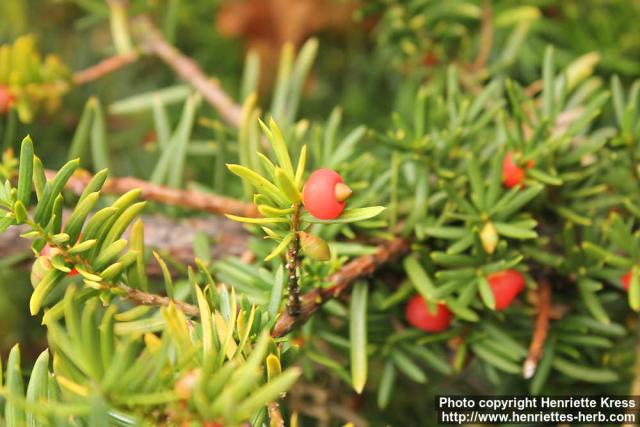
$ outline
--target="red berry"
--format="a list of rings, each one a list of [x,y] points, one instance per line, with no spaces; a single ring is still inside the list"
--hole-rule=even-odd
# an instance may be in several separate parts
[[[48,245],[50,244],[46,244],[43,248],[40,253],[41,256],[46,256],[50,255],[52,248]],[[67,277],[72,277],[78,275],[79,273],[75,267],[73,267],[67,275]]]
[[[9,108],[15,101],[15,97],[11,91],[8,87],[4,85],[0,85],[0,114],[5,114],[8,112]]]
[[[513,161],[513,156],[510,152],[505,155],[503,160],[502,171],[502,176],[503,184],[508,188],[512,188],[521,183],[524,177],[524,170],[516,165]]]
[[[513,301],[525,288],[525,279],[518,271],[512,270],[503,270],[489,275],[487,279],[494,295],[496,306],[496,310],[502,310],[510,306]]]
[[[513,160],[513,153],[508,152],[505,156],[503,160],[502,171],[502,179],[504,186],[508,188],[512,188],[522,183],[525,176],[525,170],[518,166]],[[533,160],[529,160],[526,167],[529,169],[533,167],[535,163]]]
[[[351,195],[351,190],[343,183],[343,179],[337,172],[327,169],[318,169],[311,174],[305,185],[303,192],[303,203],[307,211],[316,218],[326,220],[338,218],[344,210],[346,205],[345,200]]]
[[[411,325],[418,329],[429,332],[440,332],[449,328],[452,320],[452,314],[445,304],[441,303],[437,304],[437,308],[435,313],[431,312],[426,301],[422,296],[417,294],[410,299],[405,312],[406,319]]]
[[[621,280],[624,290],[628,292],[629,288],[631,281],[632,275],[631,270],[621,277]]]

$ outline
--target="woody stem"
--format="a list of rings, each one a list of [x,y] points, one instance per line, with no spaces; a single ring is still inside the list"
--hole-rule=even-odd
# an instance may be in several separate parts
[[[293,317],[297,317],[301,311],[300,297],[299,274],[300,263],[299,254],[300,247],[298,233],[300,218],[300,205],[296,204],[291,223],[291,232],[294,234],[293,239],[289,245],[286,257],[287,257],[287,261],[286,265],[288,281],[288,289],[289,293],[287,305],[287,313]]]

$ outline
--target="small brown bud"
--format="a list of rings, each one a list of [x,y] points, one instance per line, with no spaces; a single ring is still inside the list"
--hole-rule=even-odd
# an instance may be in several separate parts
[[[325,261],[329,260],[331,256],[329,248],[327,243],[322,239],[318,237],[302,231],[298,233],[300,240],[301,248],[309,258],[319,261]]]

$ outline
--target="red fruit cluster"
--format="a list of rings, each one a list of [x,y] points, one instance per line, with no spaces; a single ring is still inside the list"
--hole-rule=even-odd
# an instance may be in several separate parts
[[[345,200],[351,195],[351,190],[345,185],[341,176],[335,171],[323,168],[315,171],[311,174],[305,185],[303,192],[303,204],[307,211],[316,218],[325,220],[336,219],[341,215],[345,208]]]
[[[632,272],[630,271],[621,277],[621,280],[624,290],[628,292],[629,288],[632,276]]]
[[[48,245],[50,244],[46,244],[39,254],[42,256],[47,256],[51,253],[51,249],[53,249]],[[75,267],[71,269],[69,273],[67,273],[67,277],[71,277],[75,276],[79,274],[76,268]]]
[[[6,114],[11,106],[15,101],[15,97],[11,91],[8,87],[4,85],[0,85],[0,114]]]
[[[495,309],[499,311],[505,309],[512,304],[513,300],[525,289],[525,279],[518,271],[512,270],[504,270],[490,274],[487,278],[488,281],[495,299]]]
[[[441,303],[437,304],[435,313],[430,311],[426,300],[420,295],[414,295],[409,301],[406,307],[405,316],[408,322],[416,328],[428,332],[440,332],[449,328],[452,320],[452,314],[445,304]]]
[[[516,164],[513,159],[513,153],[509,152],[505,156],[503,160],[502,169],[502,181],[504,186],[508,188],[512,188],[522,183],[525,176],[525,170]],[[533,167],[535,162],[531,159],[527,164],[527,170]]]

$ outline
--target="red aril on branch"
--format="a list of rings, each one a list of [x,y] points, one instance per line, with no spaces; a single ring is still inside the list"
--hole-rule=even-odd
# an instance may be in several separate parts
[[[494,296],[495,302],[495,309],[499,311],[504,309],[511,305],[513,301],[525,288],[525,280],[521,273],[515,270],[505,270],[493,273],[488,276],[487,280]]]
[[[628,291],[630,286],[632,276],[632,272],[630,271],[621,277],[621,282],[625,291]]]
[[[328,220],[337,218],[341,215],[345,208],[345,202],[351,195],[352,191],[343,181],[342,177],[336,172],[332,170],[322,168],[317,170],[312,173],[305,184],[303,191],[303,203],[305,208],[310,214],[319,219]]]
[[[8,111],[11,105],[15,102],[15,98],[12,92],[8,87],[4,85],[0,85],[0,114],[6,114]]]
[[[48,245],[50,244],[46,244],[43,248],[40,253],[40,256],[45,256],[53,255],[51,246]],[[71,277],[75,276],[79,274],[76,268],[75,267],[71,269],[69,273],[67,273],[67,277]]]
[[[514,161],[514,153],[508,152],[505,156],[503,160],[502,169],[502,181],[504,186],[508,188],[512,188],[522,183],[525,176],[525,170],[517,165]],[[529,160],[526,167],[529,169],[533,167],[535,163],[533,160]]]
[[[435,312],[430,311],[426,301],[421,295],[417,294],[412,297],[409,301],[406,308],[405,315],[408,322],[416,328],[428,332],[440,332],[449,328],[452,320],[452,314],[445,304],[438,303]]]

